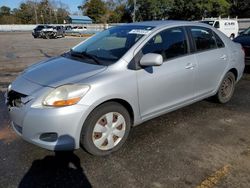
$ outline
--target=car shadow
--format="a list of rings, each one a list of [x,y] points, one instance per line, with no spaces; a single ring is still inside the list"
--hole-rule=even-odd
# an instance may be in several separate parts
[[[72,151],[56,151],[54,155],[49,155],[41,159],[33,161],[32,165],[28,171],[24,176],[19,184],[18,188],[23,188],[34,187],[32,188],[41,187],[72,187],[77,188],[79,187],[90,188],[92,187],[90,183],[85,175],[78,156]]]

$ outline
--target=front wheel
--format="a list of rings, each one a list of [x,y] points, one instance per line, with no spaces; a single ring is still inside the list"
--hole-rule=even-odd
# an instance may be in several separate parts
[[[44,36],[45,39],[50,39],[50,35],[47,33],[45,33]]]
[[[223,79],[223,80],[215,97],[216,97],[216,98],[218,102],[223,104],[229,102],[233,95],[235,87],[235,76],[232,72],[228,72]]]
[[[108,102],[101,105],[91,112],[91,113],[86,120],[83,126],[81,133],[81,144],[87,152],[94,155],[101,156],[109,155],[111,153],[118,150],[125,142],[128,136],[130,129],[131,125],[131,121],[130,116],[127,110],[123,106],[118,103],[114,102]]]

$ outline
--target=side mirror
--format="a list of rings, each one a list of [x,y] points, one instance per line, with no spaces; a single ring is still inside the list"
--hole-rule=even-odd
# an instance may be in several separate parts
[[[143,56],[140,61],[140,65],[143,66],[158,66],[162,65],[163,61],[163,59],[162,55],[154,53],[150,53],[143,55]]]

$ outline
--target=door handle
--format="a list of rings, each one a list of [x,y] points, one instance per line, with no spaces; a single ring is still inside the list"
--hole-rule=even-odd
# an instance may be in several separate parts
[[[227,59],[227,56],[225,55],[223,55],[219,58],[225,60]]]
[[[188,63],[185,68],[186,69],[193,69],[195,67],[192,63]]]

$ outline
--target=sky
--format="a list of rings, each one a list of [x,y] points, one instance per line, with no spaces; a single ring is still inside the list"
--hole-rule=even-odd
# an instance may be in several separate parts
[[[26,1],[24,0],[0,0],[0,7],[3,6],[7,6],[11,8],[11,9],[16,8],[18,8],[21,3]],[[69,6],[70,12],[73,13],[78,11],[77,6],[82,4],[83,0],[60,0],[63,3],[64,3]],[[59,0],[55,0],[55,1],[59,1]]]

